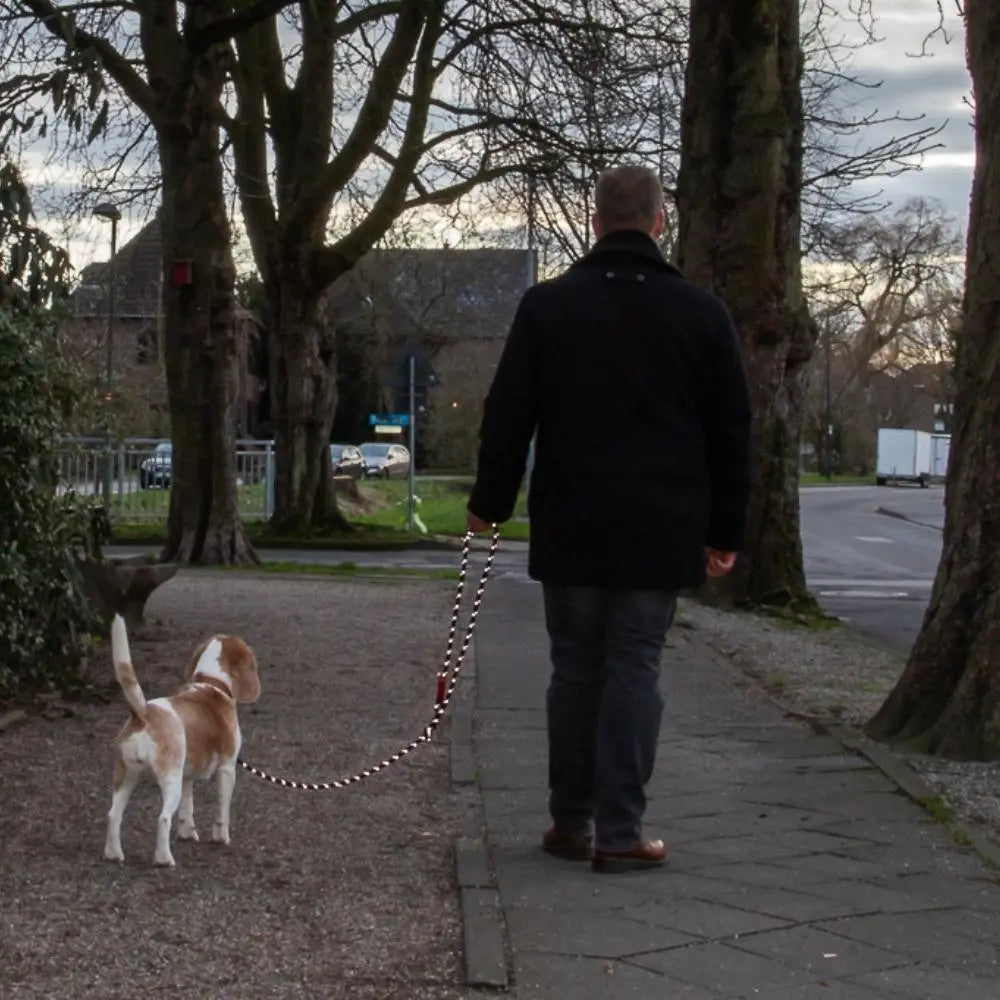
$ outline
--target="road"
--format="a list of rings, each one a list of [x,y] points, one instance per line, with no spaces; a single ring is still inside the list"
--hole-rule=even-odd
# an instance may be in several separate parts
[[[820,487],[801,490],[802,531],[807,583],[827,611],[845,620],[850,627],[904,653],[908,652],[920,629],[941,551],[944,489],[905,487]]]
[[[801,490],[803,544],[808,585],[828,612],[841,618],[852,628],[904,653],[908,651],[920,628],[940,554],[943,513],[943,488],[922,489],[907,487],[815,487]],[[395,566],[415,569],[457,567],[458,552],[443,550],[366,551],[328,550],[309,551],[269,549],[260,552],[267,561],[318,563],[353,563],[359,566]],[[494,574],[526,578],[526,544],[506,542],[497,555]],[[112,546],[109,555],[148,551],[148,547]],[[481,551],[474,553],[470,574],[477,580],[483,556]],[[912,519],[906,520],[879,512],[880,507]]]

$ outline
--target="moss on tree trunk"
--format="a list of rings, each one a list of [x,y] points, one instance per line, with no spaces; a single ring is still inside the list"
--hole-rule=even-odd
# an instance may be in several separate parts
[[[691,0],[691,30],[682,129],[682,159],[678,183],[679,265],[688,278],[719,293],[731,310],[744,347],[754,415],[753,442],[755,460],[745,549],[724,588],[734,603],[813,604],[806,589],[799,529],[798,462],[806,368],[817,335],[803,299],[800,262],[800,200],[802,176],[801,59],[798,0]]]
[[[948,475],[942,558],[921,632],[900,681],[867,728],[868,734],[932,753],[963,758],[990,759],[1000,758],[1000,65],[995,56],[1000,47],[1000,9],[993,0],[968,0],[966,7],[969,64],[975,93],[977,157],[968,238],[964,320],[958,346],[955,410]]]

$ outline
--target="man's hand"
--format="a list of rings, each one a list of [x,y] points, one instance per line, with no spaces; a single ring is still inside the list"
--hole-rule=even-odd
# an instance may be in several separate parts
[[[474,533],[490,531],[493,528],[491,522],[486,521],[481,518],[470,510],[467,517],[467,530]]]
[[[706,547],[706,570],[708,577],[713,578],[722,577],[732,570],[735,563],[737,553],[722,551]]]

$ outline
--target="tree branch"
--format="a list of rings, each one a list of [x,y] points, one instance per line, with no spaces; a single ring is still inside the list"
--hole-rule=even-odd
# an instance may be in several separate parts
[[[149,117],[155,120],[158,110],[154,92],[132,67],[122,54],[104,39],[80,30],[48,0],[23,0],[23,6],[36,16],[47,31],[77,51],[90,50],[94,51],[106,71],[122,89],[133,103]]]

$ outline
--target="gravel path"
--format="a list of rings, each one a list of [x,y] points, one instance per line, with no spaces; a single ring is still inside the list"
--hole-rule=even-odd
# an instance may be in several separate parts
[[[123,823],[124,866],[102,859],[105,817],[110,797],[110,745],[126,714],[119,693],[110,704],[76,705],[76,715],[51,721],[37,718],[0,736],[3,770],[0,804],[0,995],[6,1000],[134,1000],[138,997],[199,996],[213,1000],[310,997],[394,1000],[448,1000],[462,996],[459,918],[451,848],[473,808],[449,787],[446,736],[387,772],[348,790],[316,793],[282,790],[238,771],[231,847],[174,841],[175,870],[151,866],[159,792],[151,782],[139,786]],[[262,699],[240,711],[246,759],[278,774],[321,779],[351,773],[406,743],[426,723],[450,608],[450,585],[439,582],[250,577],[186,572],[159,589],[148,604],[147,625],[132,634],[133,660],[148,698],[175,688],[194,643],[215,631],[238,633],[255,649],[261,666]],[[201,783],[195,790],[195,815],[203,837],[209,828],[215,790]],[[100,650],[93,669],[111,671],[105,650]]]

